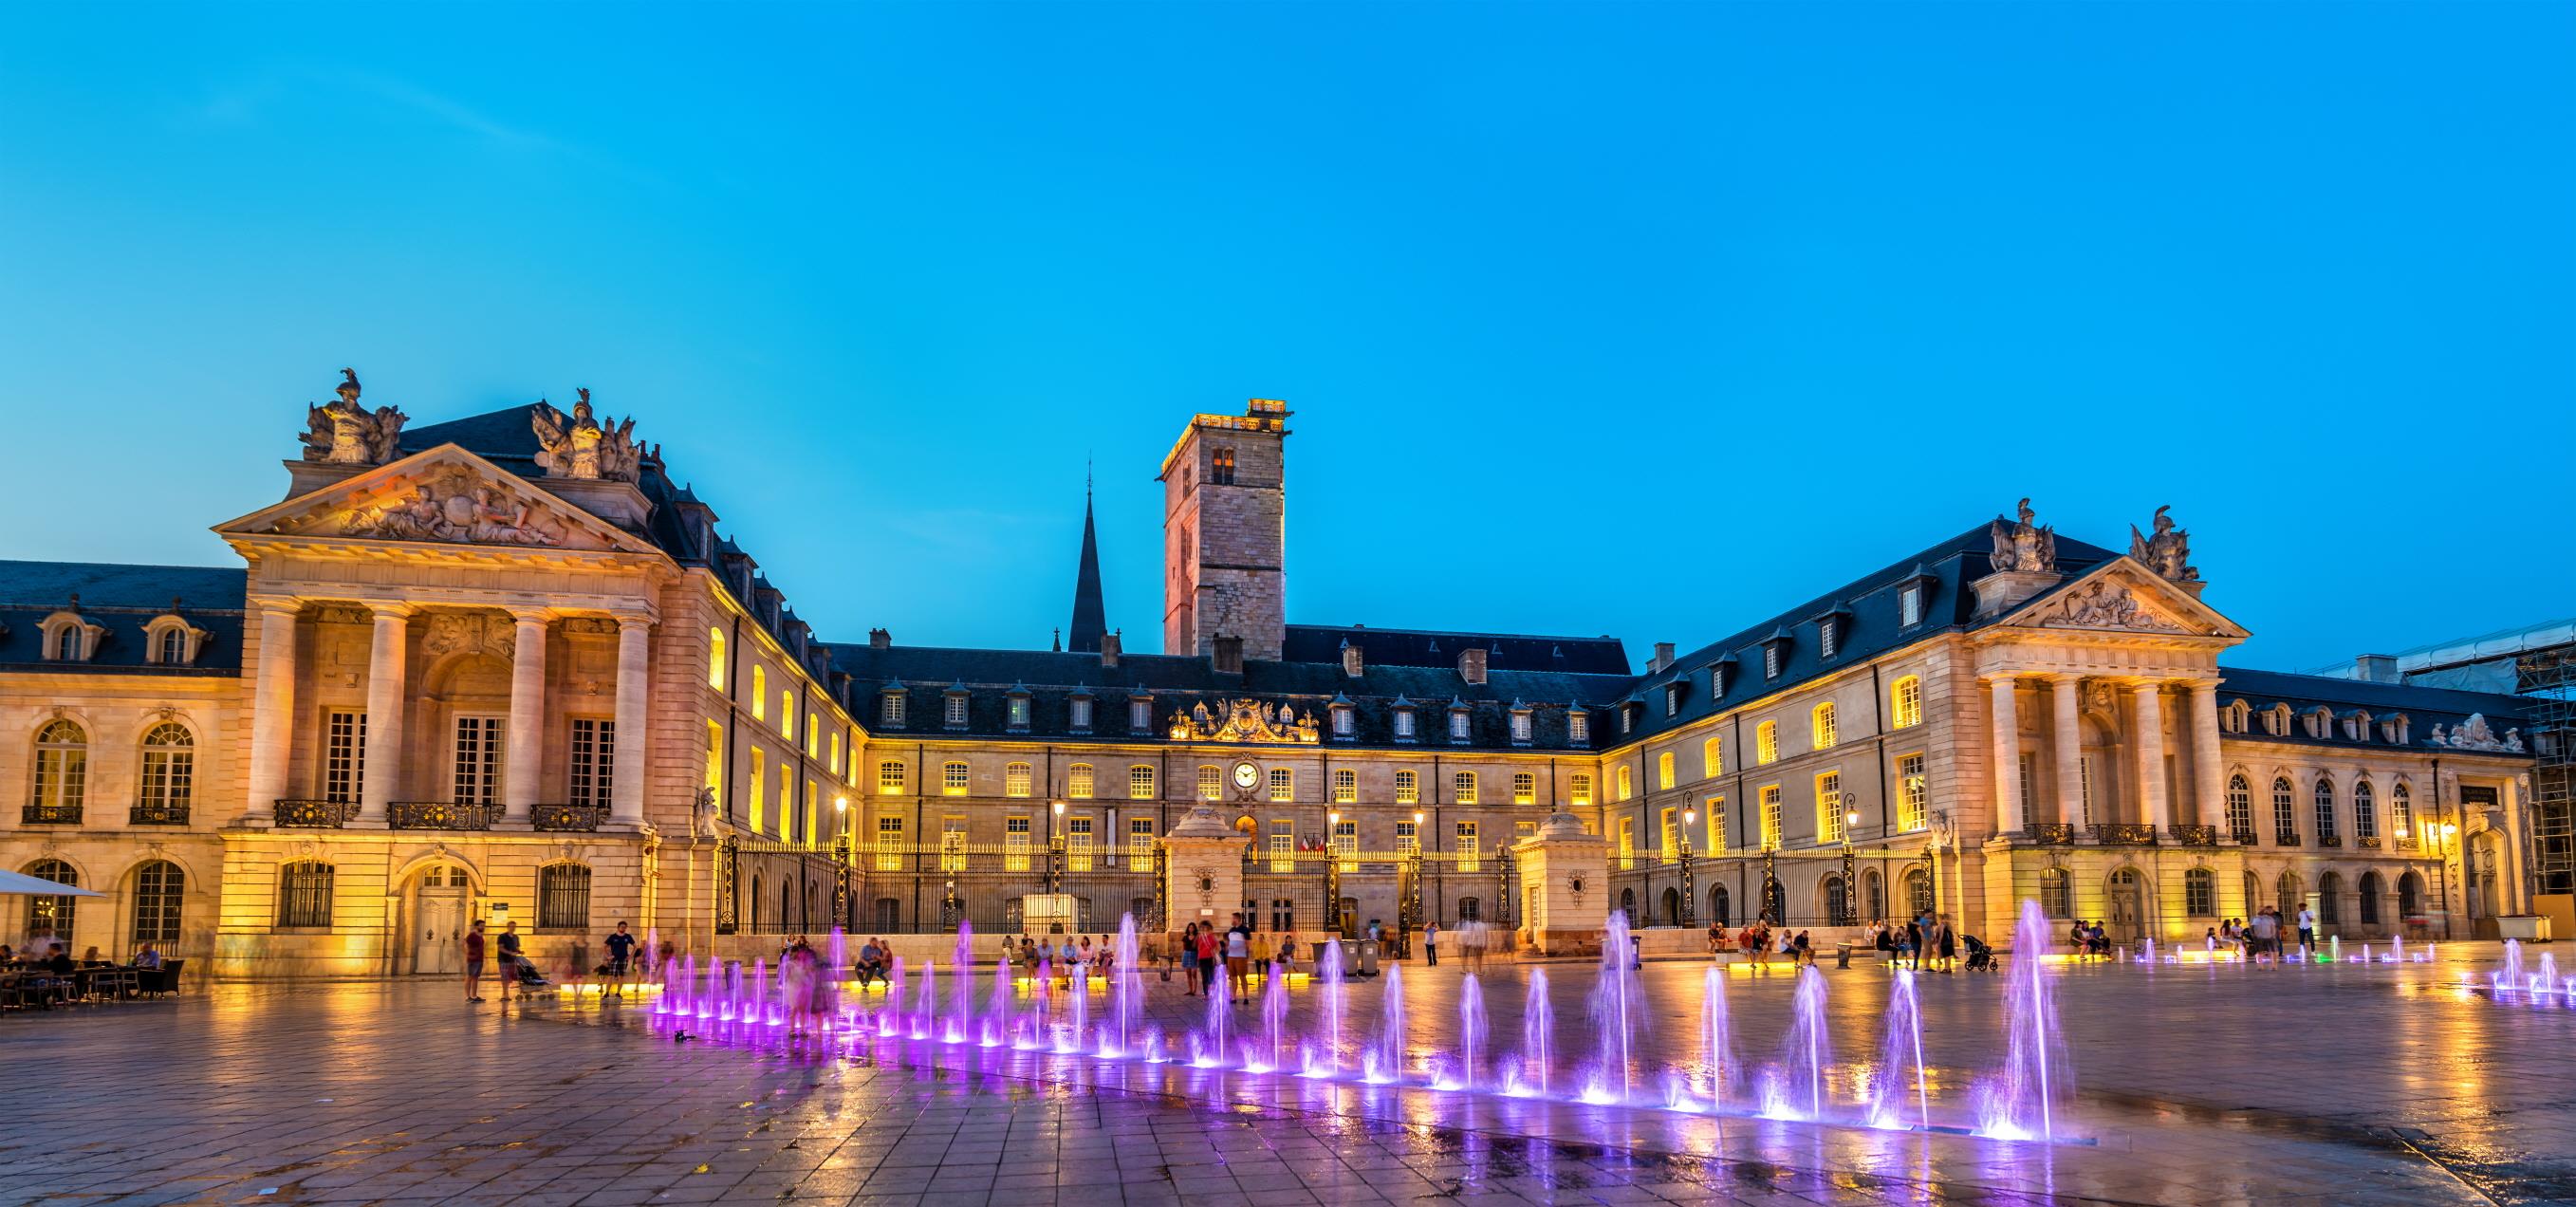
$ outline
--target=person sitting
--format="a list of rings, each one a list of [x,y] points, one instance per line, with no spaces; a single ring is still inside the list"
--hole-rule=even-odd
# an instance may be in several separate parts
[[[135,954],[133,962],[136,967],[144,969],[159,969],[163,962],[163,956],[152,943],[146,941]]]
[[[858,985],[863,988],[873,979],[882,980],[882,952],[875,939],[870,939],[861,948],[854,969]],[[1006,938],[1005,946],[1007,954],[1008,944]]]
[[[64,944],[57,942],[49,945],[49,954],[42,964],[45,970],[57,976],[67,976],[75,971],[76,963],[70,956]]]
[[[99,947],[94,945],[88,947],[85,951],[81,961],[82,965],[88,967],[104,966],[108,963]]]
[[[1814,956],[1810,933],[1805,930],[1799,930],[1791,942],[1793,964],[1813,964]]]

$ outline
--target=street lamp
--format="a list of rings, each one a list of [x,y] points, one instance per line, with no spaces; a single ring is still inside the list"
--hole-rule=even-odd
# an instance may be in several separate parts
[[[1328,812],[1328,839],[1326,867],[1326,898],[1324,912],[1326,931],[1338,936],[1342,928],[1340,910],[1341,888],[1341,853],[1339,849],[1339,824],[1342,816],[1337,809]]]
[[[1686,806],[1682,813],[1683,827],[1677,842],[1681,881],[1680,923],[1685,926],[1695,926],[1695,891],[1690,836],[1696,826],[1696,808]]]
[[[2445,821],[2429,828],[2434,832],[2443,921],[2444,940],[2453,938],[2452,906],[2448,888],[2448,871],[2452,850],[2456,847],[2458,828],[2456,823]]]
[[[1842,898],[1839,917],[1834,921],[1837,926],[1852,926],[1855,920],[1857,887],[1853,833],[1861,816],[1857,809],[1847,809],[1843,818],[1842,837]]]
[[[1406,858],[1407,868],[1406,884],[1400,920],[1400,928],[1404,937],[1404,953],[1409,956],[1412,932],[1422,924],[1422,901],[1423,847],[1425,836],[1422,829],[1426,814],[1417,809],[1412,815],[1414,826],[1414,839]]]
[[[1065,806],[1063,801],[1057,800],[1051,803],[1051,818],[1047,880],[1047,890],[1050,895],[1060,893],[1065,851],[1065,839],[1062,822]]]

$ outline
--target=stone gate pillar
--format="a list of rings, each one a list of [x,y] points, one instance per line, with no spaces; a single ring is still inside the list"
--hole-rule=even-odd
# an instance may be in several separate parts
[[[1579,819],[1571,813],[1552,814],[1536,836],[1513,844],[1523,899],[1516,904],[1522,920],[1523,949],[1546,955],[1598,950],[1609,905],[1607,840],[1584,831]]]
[[[1218,816],[1213,806],[1201,804],[1194,808],[1161,839],[1166,852],[1165,869],[1166,933],[1176,935],[1189,923],[1226,927],[1243,902],[1242,861],[1246,838]]]

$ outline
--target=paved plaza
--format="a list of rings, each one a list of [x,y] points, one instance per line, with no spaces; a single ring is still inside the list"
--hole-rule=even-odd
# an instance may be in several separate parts
[[[772,1033],[701,1032],[597,999],[466,1006],[452,983],[220,988],[186,998],[0,1019],[13,1108],[0,1123],[0,1201],[593,1203],[776,1201],[993,1204],[1506,1202],[1849,1203],[2526,1203],[2576,1199],[2575,1009],[2494,1000],[2461,984],[2492,966],[2495,949],[2459,946],[2434,965],[2281,968],[2069,965],[2059,979],[2061,1014],[2080,1087],[2066,1131],[2085,1142],[2043,1146],[1930,1134],[1377,1087],[906,1041],[790,1050]],[[1936,1116],[1997,1064],[2001,977],[1925,975],[1921,989]],[[1875,968],[1825,969],[1837,1063],[1853,1080],[1872,1055],[1891,977]],[[1693,1062],[1701,966],[1656,962],[1642,973],[1655,1014],[1646,1055],[1657,1064]],[[1727,978],[1740,1058],[1766,1060],[1783,1035],[1794,979],[1737,974]],[[1452,1043],[1460,970],[1406,968],[1414,1043],[1426,1051]],[[1481,977],[1499,1049],[1515,1046],[1529,966],[1494,964]],[[1549,964],[1556,1015],[1579,1020],[1592,969]],[[1173,1028],[1194,1023],[1200,1005],[1149,974],[1155,1020]],[[1374,1027],[1384,983],[1352,987],[1354,1027]],[[1291,1023],[1313,1027],[1315,995],[1305,992]]]

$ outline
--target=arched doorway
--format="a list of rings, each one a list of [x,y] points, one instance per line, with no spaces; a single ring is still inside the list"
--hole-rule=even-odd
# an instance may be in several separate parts
[[[1827,925],[1838,926],[1849,925],[1849,900],[1846,880],[1837,874],[1825,877],[1820,886],[1822,911]]]
[[[2123,762],[2114,724],[2100,714],[2088,713],[2083,717],[2078,783],[2079,799],[2067,809],[2068,819],[2088,829],[2093,825],[2123,820],[2119,796],[2117,770]]]
[[[2317,919],[2321,926],[2339,926],[2342,921],[2341,911],[2342,879],[2339,873],[2329,870],[2321,875],[2319,883],[2319,897],[2317,909]]]
[[[1904,875],[1904,880],[1909,920],[1931,912],[1933,908],[1934,897],[1932,880],[1927,868],[1917,867],[1908,870]]]
[[[2401,926],[2422,925],[2422,919],[2426,919],[2424,880],[2420,873],[2410,870],[2401,875],[2398,884],[2398,921]]]
[[[413,972],[428,975],[454,975],[461,970],[461,940],[468,925],[469,876],[464,868],[445,864],[432,864],[417,872],[414,882],[414,942],[411,955]]]
[[[81,950],[74,945],[79,898],[69,895],[29,895],[26,900],[23,946],[25,951],[42,956],[50,943],[59,942],[75,957]],[[79,887],[77,871],[66,861],[54,858],[42,858],[24,866],[24,874],[75,888]]]
[[[2105,927],[2114,942],[2135,943],[2145,935],[2145,908],[2143,880],[2136,868],[2123,867],[2111,873],[2107,886],[2109,916],[2105,920]]]
[[[1661,895],[1661,907],[1660,911],[1661,925],[1677,927],[1681,925],[1681,896],[1676,888],[1666,888]]]
[[[1732,925],[1730,893],[1723,885],[1711,887],[1710,894],[1710,916],[1720,927],[1727,927]]]
[[[1880,873],[1874,869],[1865,871],[1861,874],[1863,903],[1868,916],[1872,921],[1884,920],[1886,912],[1883,880]]]
[[[2296,872],[2284,871],[2277,881],[2276,903],[2284,933],[2295,931],[2297,914],[2304,904],[2304,882]]]
[[[1637,913],[1636,896],[1633,889],[1622,889],[1620,899],[1620,908],[1628,926],[1634,929],[1637,925]]]
[[[2486,937],[2489,929],[2488,922],[2500,912],[2498,884],[2499,845],[2494,831],[2483,831],[2471,837],[2465,848],[2465,879],[2468,915],[2473,925],[2473,933]]]
[[[2361,926],[2375,933],[2384,928],[2383,907],[2383,883],[2378,871],[2366,871],[2359,877],[2358,921]]]

